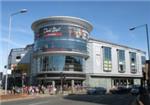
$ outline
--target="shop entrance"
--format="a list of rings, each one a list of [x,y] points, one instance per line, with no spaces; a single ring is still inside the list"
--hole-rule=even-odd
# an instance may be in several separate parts
[[[133,85],[134,84],[133,79],[129,79],[119,78],[115,78],[117,79],[112,79],[112,83],[113,81],[112,85],[118,87],[129,87]]]

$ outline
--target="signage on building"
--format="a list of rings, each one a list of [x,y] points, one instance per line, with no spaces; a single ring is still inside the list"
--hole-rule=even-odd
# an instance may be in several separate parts
[[[88,38],[88,33],[85,29],[78,27],[74,26],[62,25],[50,25],[52,26],[48,26],[41,28],[40,28],[38,33],[35,33],[35,38],[44,37],[53,37],[57,36],[70,37],[77,38],[85,40]]]
[[[54,27],[47,27],[43,28],[43,34],[45,34],[45,37],[52,36],[61,36],[62,35],[61,31],[61,27],[57,27],[53,26]]]
[[[7,74],[11,74],[12,70],[10,69],[8,69],[7,72]]]

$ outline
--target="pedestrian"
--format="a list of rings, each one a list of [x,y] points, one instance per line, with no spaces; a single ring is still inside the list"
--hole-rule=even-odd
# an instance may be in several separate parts
[[[139,91],[140,93],[137,97],[137,101],[138,105],[150,105],[150,100],[148,90],[147,92],[146,88],[140,87]]]
[[[45,88],[43,84],[41,87],[42,94],[46,93],[45,92],[45,90],[44,92]]]
[[[16,94],[15,86],[12,87],[13,93],[14,94]]]
[[[56,89],[54,85],[53,90],[53,94],[56,94]]]

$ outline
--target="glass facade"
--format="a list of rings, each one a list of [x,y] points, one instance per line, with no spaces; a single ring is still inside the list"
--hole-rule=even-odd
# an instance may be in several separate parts
[[[82,54],[85,55],[87,55],[88,53],[87,48],[87,44],[89,33],[87,28],[74,23],[70,23],[64,24],[64,23],[63,19],[59,21],[55,21],[55,18],[54,21],[50,21],[43,25],[43,22],[42,24],[38,24],[34,30],[35,37],[34,42],[34,53],[41,53],[41,55],[35,57],[36,67],[36,69],[38,72],[43,71],[77,71],[82,72],[84,69],[85,56],[83,58]],[[51,54],[44,55],[43,51],[44,52],[50,52],[53,51],[53,52],[57,51],[57,56],[55,53]],[[62,50],[63,51],[67,51],[67,53],[62,54]],[[77,52],[74,54],[69,54],[73,52]],[[60,51],[61,52],[59,55],[58,51]],[[79,53],[82,55],[78,56],[78,54]],[[42,54],[43,52],[43,56]]]
[[[136,73],[137,71],[137,67],[136,54],[135,52],[130,52],[130,63],[131,73]]]
[[[37,70],[40,71],[78,71],[82,72],[84,68],[83,68],[84,66],[83,65],[85,64],[85,60],[80,57],[72,56],[56,55],[51,55],[47,56],[40,56],[36,58],[37,60],[36,59]]]
[[[46,52],[47,51],[73,51],[78,52],[87,53],[87,48],[88,32],[84,29],[76,26],[62,25],[52,25],[50,26],[46,26],[41,28],[36,32],[35,30],[35,40],[34,51]]]
[[[111,48],[109,47],[103,47],[103,70],[107,72],[110,72],[112,69],[112,61],[111,52]]]
[[[125,72],[125,51],[123,50],[117,50],[118,58],[118,71],[121,72]]]

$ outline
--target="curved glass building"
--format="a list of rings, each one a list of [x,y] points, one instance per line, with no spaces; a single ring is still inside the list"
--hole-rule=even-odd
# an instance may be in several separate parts
[[[73,83],[77,84],[81,84],[85,79],[85,72],[84,74],[85,66],[85,61],[88,57],[88,51],[87,42],[89,37],[89,33],[90,33],[92,29],[92,25],[88,22],[85,20],[78,18],[74,17],[62,16],[50,16],[52,17],[45,18],[35,21],[32,25],[32,29],[34,32],[34,45],[33,60],[36,66],[35,67],[36,77],[39,82],[44,83],[53,83],[57,85],[58,85],[62,84],[62,80],[65,80],[65,83],[69,84]]]

